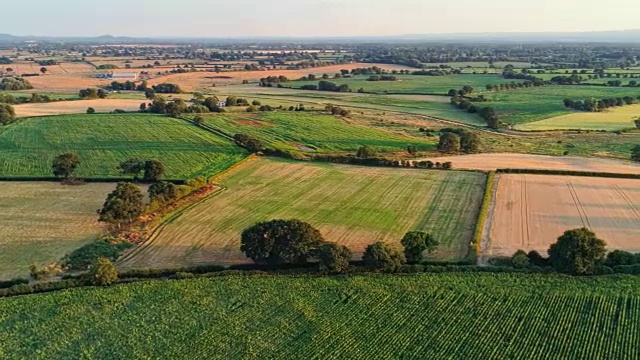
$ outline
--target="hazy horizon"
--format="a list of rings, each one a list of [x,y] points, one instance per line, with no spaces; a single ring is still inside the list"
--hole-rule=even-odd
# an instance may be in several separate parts
[[[377,0],[300,0],[293,2],[286,0],[238,0],[233,2],[194,0],[183,0],[178,3],[161,0],[146,0],[136,1],[112,0],[98,6],[91,2],[75,0],[34,0],[27,3],[13,2],[3,6],[6,14],[18,14],[24,16],[5,16],[0,24],[0,32],[14,35],[55,36],[81,36],[86,37],[106,35],[142,37],[244,37],[263,36],[286,37],[334,37],[436,34],[513,33],[619,31],[640,28],[635,15],[640,8],[640,3],[629,0],[618,0],[616,16],[607,17],[602,15],[602,6],[592,1],[571,0],[530,2],[519,0],[495,0],[490,3],[480,3],[474,0],[460,0],[454,3],[429,4],[423,1],[411,0],[397,0],[393,2]]]

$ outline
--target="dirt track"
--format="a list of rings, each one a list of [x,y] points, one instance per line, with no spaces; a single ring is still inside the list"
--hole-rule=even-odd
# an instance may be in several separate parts
[[[507,153],[496,153],[490,154],[482,154],[464,155],[423,159],[426,160],[436,160],[440,162],[451,161],[455,169],[467,169],[487,171],[502,168],[541,169],[583,171],[592,171],[622,173],[640,174],[640,164],[616,160],[592,158],[570,157],[558,157],[542,155],[517,154]]]

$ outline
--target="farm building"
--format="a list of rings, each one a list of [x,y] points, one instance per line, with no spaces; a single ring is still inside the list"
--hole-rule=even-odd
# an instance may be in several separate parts
[[[137,72],[129,72],[115,73],[111,72],[109,73],[99,73],[93,74],[93,77],[98,78],[117,80],[132,80],[134,81],[138,79],[139,75]]]
[[[120,79],[133,80],[137,80],[139,75],[137,72],[123,72],[121,73],[112,73],[110,77],[112,79]]]

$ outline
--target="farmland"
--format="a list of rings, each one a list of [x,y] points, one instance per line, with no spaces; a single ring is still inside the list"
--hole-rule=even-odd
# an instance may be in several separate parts
[[[595,130],[604,130],[613,131],[636,127],[634,120],[640,115],[640,105],[632,105],[615,108],[602,112],[579,112],[538,121],[517,126],[517,130],[563,130],[572,129]]]
[[[385,241],[400,247],[399,241],[406,231],[421,230],[433,233],[442,244],[432,257],[439,259],[460,259],[467,255],[470,237],[474,229],[484,187],[485,175],[479,173],[358,167],[328,164],[313,164],[267,159],[261,159],[250,163],[219,180],[225,189],[172,218],[154,238],[125,259],[121,264],[125,268],[164,267],[213,262],[227,264],[248,261],[239,250],[240,232],[256,222],[278,218],[298,218],[316,226],[326,239],[346,245],[359,257],[367,245],[377,241]]]
[[[484,92],[486,84],[498,84],[511,82],[511,80],[504,79],[500,76],[488,74],[480,74],[476,75],[466,74],[460,75],[436,76],[402,75],[395,75],[398,81],[367,81],[368,76],[359,76],[354,78],[342,79],[326,79],[338,85],[347,84],[354,92],[361,88],[366,92],[377,93],[427,94],[432,95],[446,95],[450,89],[459,89],[466,85],[474,87],[476,92]],[[304,85],[318,84],[319,79],[315,81],[298,81],[285,84],[294,88],[299,88]]]
[[[26,276],[32,263],[43,265],[57,261],[72,250],[95,238],[102,230],[102,226],[98,224],[96,212],[102,205],[106,196],[115,186],[114,184],[90,184],[79,186],[64,186],[57,183],[37,182],[0,182],[0,221],[2,225],[0,229],[0,279],[6,279],[18,276]]]
[[[486,171],[508,168],[550,170],[561,170],[634,174],[640,173],[640,165],[630,162],[608,159],[548,156],[541,155],[523,154],[494,153],[496,154],[477,154],[454,156],[447,156],[438,158],[440,162],[449,161],[453,162],[457,169],[466,169]]]
[[[500,174],[498,180],[495,209],[493,211],[487,256],[510,255],[519,249],[527,251],[534,250],[544,254],[550,245],[566,230],[581,227],[589,227],[605,240],[611,249],[620,249],[633,252],[640,252],[638,240],[640,233],[640,180],[509,174]]]
[[[277,276],[232,276],[174,281],[141,282],[105,288],[88,288],[6,299],[0,302],[0,337],[4,339],[0,355],[6,359],[21,358],[37,359],[78,357],[99,358],[247,359],[253,358],[306,359],[310,358],[345,359],[481,359],[539,359],[560,358],[637,359],[640,355],[640,278],[631,276],[587,277],[577,278],[543,275],[449,273],[416,275],[378,275],[339,277]]]
[[[574,111],[566,108],[563,103],[563,99],[583,100],[589,98],[605,98],[631,96],[635,97],[640,96],[640,88],[625,88],[590,86],[547,86],[542,87],[522,89],[485,94],[499,114],[501,119],[507,123],[517,125],[574,113]],[[580,127],[580,122],[573,122],[576,127]]]
[[[50,103],[31,103],[18,105],[14,106],[17,117],[25,117],[44,116],[64,114],[72,114],[85,113],[88,107],[92,107],[97,112],[110,112],[119,109],[127,111],[136,111],[144,100],[126,99],[96,99],[94,100],[63,101]]]
[[[245,80],[255,82],[264,77],[273,76],[285,76],[291,79],[296,79],[311,74],[316,74],[321,75],[325,73],[330,74],[338,73],[343,69],[352,70],[350,69],[378,66],[386,70],[391,70],[412,69],[408,67],[400,65],[366,63],[351,63],[349,64],[344,64],[305,69],[293,70],[240,71],[230,71],[217,73],[212,71],[202,72],[193,72],[178,74],[174,74],[158,77],[153,79],[148,83],[151,85],[168,82],[180,84],[182,88],[188,91],[210,91],[215,88],[213,85],[240,84]]]
[[[367,145],[379,151],[404,151],[408,145],[415,145],[420,150],[434,149],[434,143],[425,139],[413,138],[363,126],[354,125],[349,123],[349,119],[343,119],[335,116],[293,112],[263,112],[258,114],[246,113],[215,114],[204,116],[205,124],[228,134],[244,133],[258,138],[267,146],[280,149],[299,151],[305,148],[311,148],[318,152],[343,151],[355,152],[360,146]]]
[[[80,157],[82,163],[75,174],[81,177],[119,177],[117,166],[120,162],[133,157],[159,160],[165,165],[167,178],[187,178],[202,175],[210,175],[225,169],[246,156],[245,152],[230,141],[198,128],[184,121],[150,114],[95,114],[93,115],[67,115],[24,119],[0,129],[0,150],[4,154],[0,160],[0,173],[4,176],[51,176],[51,162],[54,157],[65,152],[76,152]]]

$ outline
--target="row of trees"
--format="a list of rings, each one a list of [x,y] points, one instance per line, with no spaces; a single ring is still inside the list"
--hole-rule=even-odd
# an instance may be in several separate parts
[[[5,125],[6,125],[15,121],[16,120],[16,116],[14,107],[12,105],[4,103],[0,103],[0,124]]]
[[[25,90],[33,89],[32,84],[27,80],[21,77],[7,77],[0,80],[0,90],[10,91]]]
[[[472,103],[469,99],[458,96],[451,97],[451,104],[456,107],[460,109],[464,110],[470,113],[476,113],[486,122],[488,127],[494,129],[498,129],[500,125],[500,121],[497,113],[495,109],[490,106],[480,107]]]
[[[368,79],[367,77],[367,81],[397,81],[397,77],[393,75],[371,75]]]
[[[348,84],[337,85],[332,82],[323,80],[319,81],[318,85],[308,84],[310,85],[304,85],[300,87],[300,89],[307,90],[332,91],[330,92],[352,92]]]
[[[585,275],[612,272],[615,267],[622,266],[636,265],[640,264],[640,255],[618,250],[613,251],[607,254],[606,242],[598,237],[594,232],[586,228],[567,230],[548,249],[548,258],[543,257],[536,251],[526,252],[522,250],[517,251],[508,261],[508,265],[518,268],[526,268],[532,266],[543,267],[552,266],[556,271],[576,275]],[[495,263],[503,264],[502,259],[496,259]],[[610,268],[603,271],[603,267]]]
[[[83,99],[96,99],[98,98],[103,99],[107,98],[108,94],[106,90],[102,89],[89,88],[85,89],[81,89],[79,92],[79,97]]]
[[[289,82],[290,80],[285,76],[279,75],[281,76],[269,76],[265,78],[261,78],[259,82],[259,86],[264,87],[275,87],[282,83]]]
[[[565,107],[580,111],[595,112],[600,112],[606,110],[607,108],[628,105],[636,104],[640,102],[640,96],[636,97],[626,96],[621,98],[613,98],[597,99],[589,98],[582,101],[578,100],[574,100],[567,98],[563,100],[564,105]]]
[[[344,272],[348,270],[352,254],[347,247],[334,243],[325,241],[321,233],[309,224],[295,219],[293,220],[275,220],[260,222],[244,230],[241,235],[241,244],[240,249],[247,257],[260,264],[277,265],[302,265],[313,259],[319,260],[321,269],[333,272]],[[406,262],[417,263],[422,261],[424,252],[433,252],[439,245],[437,240],[432,236],[423,232],[411,232],[406,234],[401,241],[404,248],[404,254],[395,248],[384,242],[377,242],[368,246],[365,251],[362,258],[365,265],[372,269],[391,272],[395,271]]]

